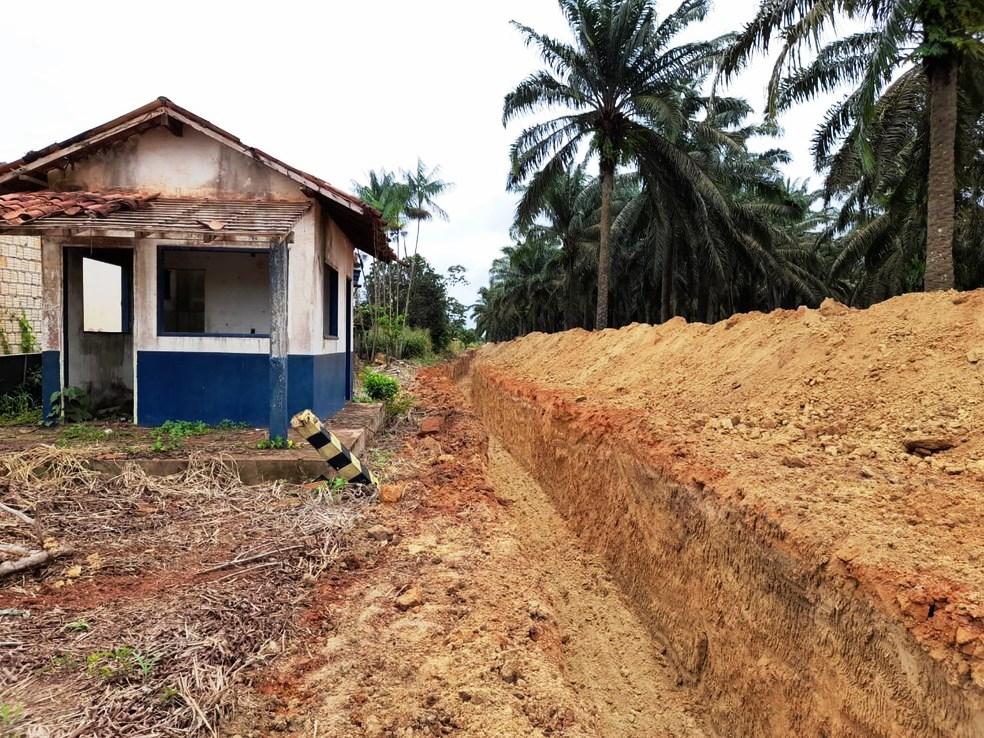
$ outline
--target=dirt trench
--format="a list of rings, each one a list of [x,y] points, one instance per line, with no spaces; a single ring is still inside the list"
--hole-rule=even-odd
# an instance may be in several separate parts
[[[390,483],[403,493],[398,505],[381,505],[365,542],[344,569],[324,578],[301,619],[321,636],[293,646],[278,664],[263,674],[236,719],[222,730],[222,735],[401,738],[447,735],[474,737],[566,736],[572,738],[678,738],[703,736],[700,705],[669,664],[665,648],[654,641],[621,594],[601,557],[585,552],[538,484],[496,438],[487,435],[444,367],[426,372],[413,387],[423,410],[444,420],[437,434],[411,437],[390,464]]]
[[[489,346],[455,366],[455,376],[468,377],[475,412],[544,490],[588,549],[604,557],[622,593],[700,709],[702,725],[713,736],[984,737],[984,634],[980,558],[984,541],[981,379],[984,292],[961,295],[910,296],[862,313],[827,303],[822,310],[742,316],[716,326],[632,326],[615,332],[533,335],[504,346]],[[922,453],[916,436],[942,439],[940,455]]]

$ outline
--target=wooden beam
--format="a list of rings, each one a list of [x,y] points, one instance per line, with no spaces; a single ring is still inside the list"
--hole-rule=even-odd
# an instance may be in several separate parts
[[[165,110],[160,123],[169,130],[175,137],[183,137],[184,125],[181,121],[176,119]]]

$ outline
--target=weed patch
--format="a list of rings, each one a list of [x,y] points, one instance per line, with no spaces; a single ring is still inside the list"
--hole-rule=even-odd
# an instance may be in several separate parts
[[[210,427],[202,421],[177,421],[169,420],[152,430],[153,444],[151,449],[155,452],[164,452],[182,448],[185,440],[189,437],[203,435],[210,431]]]
[[[66,425],[56,441],[57,446],[64,448],[76,445],[80,445],[96,443],[105,439],[106,435],[103,430],[98,427],[85,424],[86,423],[73,423],[75,424]]]

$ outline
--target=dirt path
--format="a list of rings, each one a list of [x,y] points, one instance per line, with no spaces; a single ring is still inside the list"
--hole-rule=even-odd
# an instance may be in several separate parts
[[[591,708],[597,721],[593,726],[598,736],[648,737],[653,736],[703,736],[693,716],[700,708],[688,703],[687,693],[677,686],[669,665],[624,601],[598,558],[583,551],[539,486],[494,436],[489,446],[490,474],[497,494],[512,502],[506,526],[526,559],[535,563],[527,573],[534,578],[537,593],[554,608],[555,617],[569,637],[564,651],[563,670],[568,683]]]
[[[693,716],[696,712],[662,655],[627,608],[598,559],[582,551],[539,487],[495,439],[488,439],[455,386],[437,371],[422,376],[417,391],[425,410],[455,407],[436,436],[412,440],[391,464],[406,492],[399,505],[381,505],[375,529],[369,529],[361,560],[320,584],[306,618],[320,623],[323,638],[296,646],[260,681],[253,700],[224,735],[362,736],[404,738],[435,735],[484,736],[566,736],[580,738],[649,738],[702,735]]]

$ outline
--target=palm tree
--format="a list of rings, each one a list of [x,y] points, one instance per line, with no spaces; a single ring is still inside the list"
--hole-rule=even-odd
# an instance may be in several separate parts
[[[609,324],[609,300],[611,208],[616,171],[620,164],[636,161],[644,154],[655,159],[677,158],[672,143],[659,132],[672,131],[681,119],[676,103],[679,89],[701,78],[724,46],[724,40],[669,46],[679,30],[706,15],[709,0],[686,0],[660,24],[656,22],[655,0],[558,0],[574,37],[573,44],[557,40],[514,22],[529,44],[538,47],[546,67],[530,75],[504,98],[503,125],[519,116],[547,108],[562,109],[562,114],[523,129],[511,148],[512,168],[508,183],[513,189],[526,183],[520,210],[535,211],[558,174],[570,168],[584,143],[599,160],[600,214],[595,327],[600,330]]]
[[[508,340],[531,331],[554,331],[562,328],[562,255],[555,243],[534,238],[530,238],[504,248],[502,256],[493,261],[489,286],[479,289],[479,301],[473,308],[477,332],[488,340]]]
[[[418,156],[416,169],[405,173],[406,185],[408,196],[404,211],[408,219],[416,221],[416,230],[414,250],[410,263],[411,267],[406,299],[406,307],[404,314],[408,312],[414,277],[421,225],[422,221],[431,220],[435,214],[443,220],[448,221],[448,215],[435,200],[448,191],[453,185],[440,178],[440,166],[429,170]]]
[[[564,328],[572,328],[579,323],[576,317],[578,298],[576,288],[576,272],[581,252],[585,244],[591,242],[592,230],[597,227],[596,215],[597,188],[585,172],[585,165],[581,164],[558,173],[542,193],[540,199],[534,202],[522,197],[516,216],[515,227],[518,233],[540,240],[559,243],[563,254],[565,287]]]
[[[929,134],[925,143],[928,153],[924,287],[928,290],[953,288],[954,284],[953,248],[955,193],[955,151],[958,114],[958,79],[962,61],[983,51],[984,4],[977,0],[764,0],[757,15],[742,32],[721,64],[724,75],[732,75],[758,50],[766,50],[775,35],[784,39],[768,88],[770,113],[849,83],[855,86],[846,99],[832,107],[814,139],[814,153],[818,169],[828,165],[828,156],[839,139],[858,123],[863,131],[853,140],[866,170],[877,164],[864,128],[872,126],[878,98],[901,72],[918,65],[925,77]],[[823,31],[845,17],[865,23],[866,30],[823,46],[820,41]],[[815,60],[805,66],[801,61],[803,48],[816,50]]]
[[[849,285],[848,300],[862,306],[899,293],[918,289],[925,270],[929,185],[925,176],[931,151],[927,74],[921,65],[912,66],[889,85],[876,102],[870,125],[857,120],[836,152],[829,157],[829,171],[825,185],[825,198],[842,201],[840,216],[829,230],[827,241],[837,254],[829,266],[831,279]],[[957,124],[961,134],[954,149],[956,183],[953,261],[956,288],[971,289],[984,284],[984,135],[984,58],[968,56],[962,60],[958,75],[959,98]],[[872,156],[870,165],[866,165],[858,143],[862,136]]]

